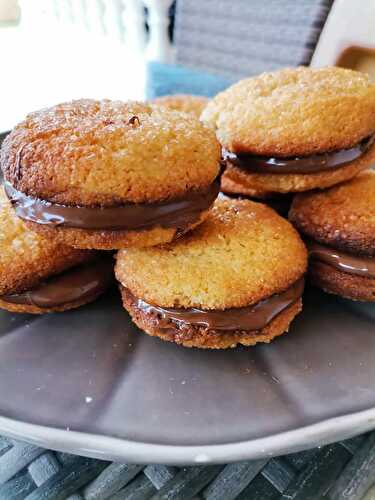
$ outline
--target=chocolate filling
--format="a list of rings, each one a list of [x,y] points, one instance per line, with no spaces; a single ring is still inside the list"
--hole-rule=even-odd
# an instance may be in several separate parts
[[[375,258],[354,255],[342,252],[342,251],[323,245],[314,241],[311,241],[307,243],[310,259],[316,260],[327,264],[342,272],[363,276],[369,278],[375,278]]]
[[[342,167],[359,158],[365,154],[373,144],[375,140],[375,134],[363,140],[358,144],[352,148],[301,157],[287,158],[260,156],[248,154],[237,154],[223,150],[223,159],[235,166],[248,171],[257,173],[288,174],[309,174],[322,172],[335,169]]]
[[[24,292],[5,295],[0,297],[2,301],[16,304],[36,306],[40,308],[50,308],[70,303],[79,300],[84,300],[93,298],[106,290],[114,280],[113,275],[113,256],[98,258],[88,263],[79,265],[69,269],[58,275],[53,276],[33,289]]]
[[[298,300],[302,295],[304,287],[304,279],[301,278],[289,288],[283,292],[276,294],[253,305],[240,308],[231,308],[223,310],[207,310],[196,308],[165,308],[149,304],[144,301],[133,296],[135,305],[140,310],[147,314],[153,314],[158,316],[160,320],[158,327],[163,328],[170,328],[170,322],[177,323],[178,326],[190,325],[203,327],[208,330],[238,330],[255,331],[263,329],[267,325],[279,314]],[[128,288],[127,292],[132,295]]]
[[[13,206],[17,215],[22,219],[44,225],[48,225],[89,230],[140,230],[160,226],[164,228],[184,228],[197,221],[203,211],[209,209],[214,202],[220,190],[220,175],[215,180],[207,189],[198,191],[191,191],[184,198],[167,200],[161,202],[140,204],[132,203],[110,207],[98,207],[70,206],[54,203],[29,196],[17,190],[8,182],[4,183],[5,191]]]

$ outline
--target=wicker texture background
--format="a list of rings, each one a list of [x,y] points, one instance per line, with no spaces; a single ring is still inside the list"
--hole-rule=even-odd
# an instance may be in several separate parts
[[[325,498],[331,500],[360,500],[375,480],[375,432],[331,445],[282,457],[224,465],[199,466],[182,468],[153,465],[144,466],[113,463],[55,452],[24,443],[0,437],[0,500],[102,500],[106,499],[117,500],[186,500],[190,499],[219,500],[275,500],[279,499],[314,500]],[[370,492],[367,498],[375,498]]]
[[[309,64],[315,47],[333,0],[208,0],[201,1],[193,0],[179,0],[177,4],[175,27],[175,41],[177,49],[177,63],[207,71],[227,77],[236,79],[287,66],[293,66],[301,64]]]

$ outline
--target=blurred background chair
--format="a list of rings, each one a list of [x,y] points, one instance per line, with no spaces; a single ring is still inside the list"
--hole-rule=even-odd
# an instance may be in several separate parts
[[[333,0],[267,0],[237,0],[230,2],[223,0],[207,0],[200,2],[193,0],[177,1],[175,36],[177,63],[211,72],[235,79],[285,67],[303,64],[309,64],[319,36],[328,14]]]

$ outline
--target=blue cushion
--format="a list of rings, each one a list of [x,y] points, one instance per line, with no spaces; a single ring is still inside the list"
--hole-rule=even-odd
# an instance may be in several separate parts
[[[146,98],[151,99],[160,96],[171,94],[179,94],[183,93],[187,94],[200,95],[211,97],[231,85],[233,81],[207,73],[187,68],[180,66],[151,62],[147,65],[146,88]]]

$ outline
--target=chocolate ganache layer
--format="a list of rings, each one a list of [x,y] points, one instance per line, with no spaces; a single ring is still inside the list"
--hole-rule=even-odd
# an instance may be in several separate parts
[[[310,259],[325,263],[340,271],[351,274],[354,274],[369,278],[375,278],[375,258],[358,255],[349,254],[328,246],[323,245],[314,241],[309,241],[307,244]]]
[[[1,300],[9,303],[36,306],[40,308],[50,308],[81,300],[93,298],[105,291],[114,281],[113,269],[114,265],[112,256],[100,257],[89,262],[69,269],[57,275],[51,277],[37,286],[27,291],[0,296]]]
[[[220,191],[220,176],[218,176],[212,184],[204,190],[196,191],[190,191],[184,198],[166,200],[161,202],[140,204],[134,203],[128,203],[120,206],[104,207],[69,206],[50,202],[29,196],[17,190],[8,182],[4,183],[5,191],[13,206],[18,217],[22,219],[44,225],[48,225],[89,230],[140,230],[160,226],[166,228],[184,228],[197,221],[201,213],[211,207]]]
[[[302,277],[288,289],[263,300],[254,305],[240,308],[231,308],[223,310],[207,310],[196,308],[165,308],[149,304],[141,299],[134,298],[128,288],[126,291],[132,298],[137,309],[147,314],[157,315],[160,319],[159,328],[170,328],[170,321],[182,326],[187,325],[200,326],[210,330],[238,330],[255,331],[263,329],[267,325],[279,314],[284,310],[296,302],[302,295],[304,287],[304,280]]]
[[[364,155],[375,142],[375,134],[365,139],[355,146],[351,148],[319,154],[290,158],[260,156],[248,154],[237,154],[223,150],[223,160],[228,162],[239,168],[255,173],[290,174],[309,174],[322,172],[339,168],[344,166]]]

